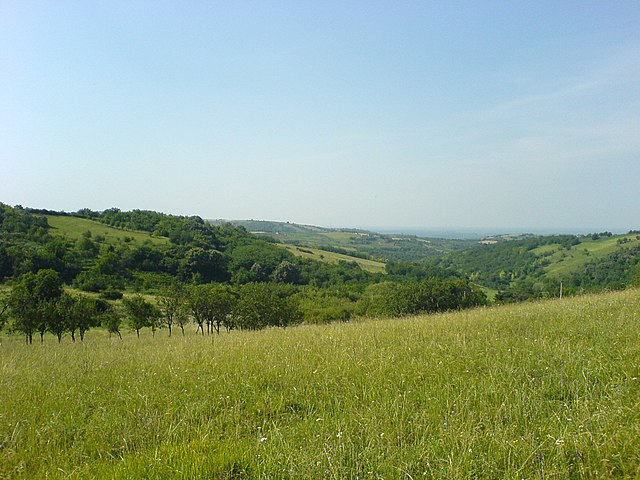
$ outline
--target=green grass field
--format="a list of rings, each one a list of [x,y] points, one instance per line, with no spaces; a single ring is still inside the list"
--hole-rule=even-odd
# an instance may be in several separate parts
[[[364,270],[374,273],[386,272],[386,265],[382,262],[350,256],[342,254],[326,251],[320,249],[309,247],[301,247],[285,244],[276,244],[286,249],[295,255],[301,257],[335,264],[341,261],[350,262],[355,262]]]
[[[340,479],[495,478],[515,479],[640,478],[640,290],[401,319],[387,319],[198,337],[191,328],[188,337],[144,332],[140,339],[129,333],[122,341],[91,330],[85,343],[55,342],[25,346],[21,338],[4,336],[0,350],[0,478],[219,479],[243,478]]]
[[[91,231],[93,237],[100,235],[104,236],[107,243],[114,243],[125,240],[127,237],[131,242],[142,243],[146,241],[150,241],[156,244],[168,243],[168,239],[163,237],[155,237],[146,232],[124,230],[112,227],[102,223],[87,219],[69,216],[52,216],[48,215],[46,217],[50,226],[52,227],[51,233],[60,235],[64,235],[71,239],[79,239],[86,231]]]

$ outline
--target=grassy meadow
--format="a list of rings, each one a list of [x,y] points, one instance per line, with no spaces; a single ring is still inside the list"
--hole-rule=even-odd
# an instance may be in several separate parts
[[[101,331],[90,331],[84,343],[48,341],[28,347],[21,338],[3,335],[0,351],[0,478],[221,479],[242,478],[383,479],[451,478],[565,479],[570,478],[640,478],[640,290],[436,315],[225,334],[201,337],[190,331],[187,336],[144,333],[139,340],[131,333],[120,340]]]
[[[383,273],[386,271],[386,267],[385,263],[373,260],[360,258],[310,247],[302,247],[286,244],[277,244],[286,249],[295,255],[300,257],[307,258],[328,263],[337,263],[341,261],[357,263],[362,269],[373,273]]]
[[[90,231],[94,237],[99,235],[104,237],[106,242],[111,243],[127,240],[132,242],[143,243],[150,241],[155,244],[165,244],[169,242],[168,238],[162,237],[155,237],[146,232],[119,229],[93,220],[70,216],[59,216],[47,215],[46,217],[49,224],[52,228],[51,233],[55,235],[64,235],[71,239],[79,240],[85,232]]]

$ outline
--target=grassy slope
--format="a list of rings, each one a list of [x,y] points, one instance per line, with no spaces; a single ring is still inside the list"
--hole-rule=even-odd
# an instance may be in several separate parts
[[[374,273],[385,272],[385,264],[382,262],[354,257],[346,255],[330,252],[310,247],[300,247],[284,244],[277,244],[280,246],[288,250],[295,255],[302,257],[334,264],[340,261],[355,262],[364,270]]]
[[[640,474],[640,340],[639,332],[640,290],[423,317],[226,334],[201,338],[144,334],[140,340],[129,334],[121,341],[90,331],[85,344],[48,343],[26,347],[19,338],[5,338],[0,349],[0,478],[233,478],[638,478]]]
[[[148,232],[132,231],[124,230],[112,227],[96,221],[80,218],[68,216],[46,216],[53,234],[65,235],[72,239],[78,239],[87,231],[91,231],[93,236],[101,235],[104,236],[107,242],[112,243],[123,240],[127,237],[134,242],[144,243],[146,240],[158,244],[169,242],[167,238],[151,236]]]
[[[562,249],[560,245],[546,245],[533,250],[531,252],[539,255],[550,252],[553,253],[548,258],[552,263],[544,268],[548,275],[558,277],[568,273],[577,271],[587,263],[599,257],[602,257],[612,253],[619,248],[629,248],[640,244],[636,234],[631,235],[618,235],[611,237],[605,237],[597,240],[583,239],[580,244],[573,246],[570,250]],[[629,241],[620,246],[616,243],[620,239],[628,239]]]

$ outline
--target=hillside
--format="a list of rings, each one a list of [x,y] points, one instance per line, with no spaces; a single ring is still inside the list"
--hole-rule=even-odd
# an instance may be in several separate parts
[[[143,244],[147,242],[151,242],[155,244],[168,244],[168,238],[155,236],[148,232],[115,228],[100,222],[84,218],[74,216],[46,215],[47,220],[51,228],[51,233],[55,235],[61,235],[74,240],[78,240],[91,231],[91,237],[103,237],[106,243],[114,244],[120,242],[134,243]]]
[[[640,234],[632,232],[624,235],[613,235],[608,232],[579,236],[573,235],[527,236],[523,238],[490,240],[483,244],[477,244],[463,251],[453,252],[433,262],[440,267],[456,270],[468,276],[481,285],[514,294],[517,299],[558,293],[561,281],[567,291],[600,290],[606,288],[620,289],[640,281]]]
[[[335,248],[329,251],[280,243],[248,233],[245,229],[228,224],[214,226],[197,217],[176,216],[152,211],[135,210],[124,212],[116,208],[95,212],[85,209],[72,213],[28,209],[0,204],[0,282],[14,287],[0,298],[0,309],[10,308],[8,327],[23,334],[30,344],[35,335],[54,331],[58,338],[77,330],[76,311],[81,308],[97,314],[81,316],[118,332],[118,322],[137,325],[136,330],[149,326],[157,328],[167,310],[155,312],[149,302],[157,304],[169,297],[174,307],[197,319],[203,333],[205,320],[210,330],[215,315],[215,327],[256,329],[292,323],[324,323],[383,313],[406,314],[464,308],[485,304],[488,300],[480,288],[461,275],[432,266],[397,262],[385,263],[344,253]],[[94,294],[92,304],[80,292]]]
[[[202,338],[190,331],[187,337],[145,334],[139,339],[130,334],[121,341],[96,331],[81,345],[48,341],[39,348],[27,348],[19,338],[4,337],[0,359],[0,402],[2,406],[0,478],[115,478],[180,479],[203,478],[620,478],[631,479],[640,477],[640,341],[638,325],[640,290],[436,315],[226,334]]]
[[[589,236],[581,238],[579,244],[573,245],[568,249],[559,244],[552,244],[532,250],[532,253],[549,261],[549,264],[544,267],[546,273],[551,276],[559,278],[578,271],[585,268],[586,264],[595,260],[601,259],[619,250],[630,250],[640,246],[640,234],[628,234],[626,235],[600,236],[594,239]]]
[[[249,220],[231,220],[232,224],[246,228],[250,232],[260,235],[265,235],[287,244],[315,247],[325,249],[341,249],[340,253],[366,257],[382,260],[414,261],[441,256],[445,253],[463,249],[477,242],[470,240],[455,240],[436,238],[424,238],[413,235],[385,234],[356,229],[335,229],[284,222]],[[221,224],[223,220],[211,220],[215,224]]]
[[[278,244],[294,255],[300,257],[328,263],[335,264],[341,262],[355,263],[364,270],[373,273],[384,273],[386,269],[385,263],[373,260],[361,258],[311,247],[304,247],[287,244]]]

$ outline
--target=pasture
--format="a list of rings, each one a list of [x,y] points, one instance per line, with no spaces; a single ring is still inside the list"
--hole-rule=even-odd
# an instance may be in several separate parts
[[[3,335],[0,351],[0,478],[226,479],[237,478],[387,479],[448,478],[639,478],[640,469],[640,290],[426,316],[358,321],[352,323],[200,336],[191,329],[186,336],[144,333],[139,340],[131,333],[120,340],[101,331],[89,331],[85,343],[47,341],[27,347],[21,337]]]
[[[373,273],[383,273],[387,270],[385,263],[373,260],[360,258],[311,247],[303,247],[286,244],[276,244],[297,256],[324,262],[336,264],[342,261],[351,263],[355,262],[364,270]]]
[[[155,237],[146,232],[119,229],[93,220],[70,216],[57,216],[47,215],[46,217],[49,224],[52,227],[50,232],[55,235],[63,235],[75,240],[81,238],[85,232],[90,231],[93,237],[100,236],[104,237],[107,243],[116,243],[120,241],[128,241],[141,244],[149,241],[155,244],[164,244],[168,243],[168,239],[164,237]]]

